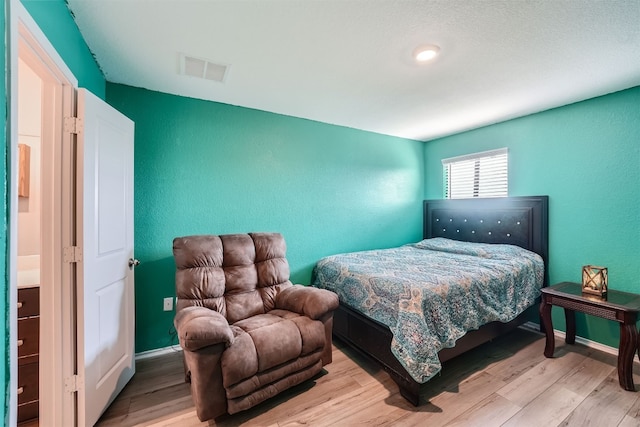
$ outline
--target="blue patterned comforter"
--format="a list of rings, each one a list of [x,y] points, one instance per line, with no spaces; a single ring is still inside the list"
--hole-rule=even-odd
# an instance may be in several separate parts
[[[393,334],[392,352],[417,382],[424,383],[440,371],[441,365],[437,354],[441,349],[454,346],[456,341],[466,333],[492,321],[511,321],[535,302],[543,285],[544,265],[539,255],[516,246],[460,242],[442,238],[435,238],[391,249],[366,251],[329,256],[319,261],[314,269],[311,285],[337,292],[340,302],[388,326]]]

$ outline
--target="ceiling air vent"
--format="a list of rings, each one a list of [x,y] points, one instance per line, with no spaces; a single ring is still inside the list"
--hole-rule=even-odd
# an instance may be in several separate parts
[[[205,79],[218,82],[224,82],[227,73],[228,65],[216,63],[207,60],[181,54],[180,55],[180,73],[184,75]]]

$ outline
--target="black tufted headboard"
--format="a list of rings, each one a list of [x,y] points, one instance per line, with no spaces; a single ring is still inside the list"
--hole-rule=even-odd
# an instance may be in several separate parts
[[[542,256],[546,266],[548,261],[548,196],[532,196],[526,197],[456,199],[424,200],[424,238],[441,237],[464,241],[487,243],[503,243],[516,245],[532,251]]]

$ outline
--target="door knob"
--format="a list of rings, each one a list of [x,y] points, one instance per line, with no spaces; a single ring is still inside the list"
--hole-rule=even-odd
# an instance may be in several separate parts
[[[132,268],[139,265],[140,263],[141,262],[137,259],[130,258],[128,262],[129,267]]]

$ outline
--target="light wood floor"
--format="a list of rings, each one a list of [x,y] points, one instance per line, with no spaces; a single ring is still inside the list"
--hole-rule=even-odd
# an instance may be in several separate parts
[[[198,421],[190,396],[189,385],[184,383],[181,352],[138,361],[136,375],[99,421],[98,426],[301,426],[350,426],[354,425],[395,426],[570,426],[626,427],[640,425],[640,392],[628,392],[619,388],[615,357],[580,345],[569,346],[557,338],[555,358],[547,359],[543,356],[544,340],[542,335],[520,329],[446,363],[441,374],[430,381],[421,396],[422,406],[413,407],[401,397],[395,384],[386,373],[366,358],[338,342],[334,342],[333,363],[325,367],[326,373],[246,412],[204,423]],[[633,379],[640,389],[640,371],[636,365]]]

